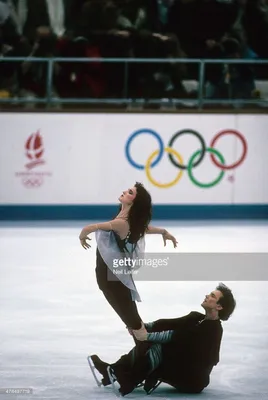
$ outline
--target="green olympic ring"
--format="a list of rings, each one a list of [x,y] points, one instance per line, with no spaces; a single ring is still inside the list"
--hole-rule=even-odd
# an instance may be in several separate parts
[[[220,182],[223,178],[226,171],[222,170],[217,178],[213,181],[209,183],[202,183],[198,181],[197,180],[193,175],[192,171],[195,159],[203,151],[201,150],[197,150],[191,157],[187,168],[189,177],[192,182],[196,185],[201,188],[210,188],[214,186]],[[222,165],[226,164],[224,158],[220,152],[213,148],[210,148],[210,147],[205,149],[206,151],[215,155],[218,157]]]

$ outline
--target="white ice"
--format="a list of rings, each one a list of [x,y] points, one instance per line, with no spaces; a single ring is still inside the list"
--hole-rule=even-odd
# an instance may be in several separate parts
[[[112,362],[131,349],[134,344],[124,325],[107,303],[97,286],[95,275],[95,242],[93,237],[91,249],[86,251],[79,244],[78,236],[84,222],[71,224],[51,225],[32,225],[1,224],[0,232],[0,390],[6,388],[33,388],[33,395],[19,395],[0,394],[0,400],[24,399],[37,400],[103,400],[115,398],[111,388],[97,388],[87,363],[86,355],[97,353],[104,361]],[[211,374],[211,384],[196,398],[224,400],[264,400],[268,398],[268,282],[226,282],[233,290],[237,300],[237,309],[229,321],[223,322],[224,334],[220,353],[221,359]],[[165,226],[177,237],[179,244],[177,251],[187,252],[209,251],[268,252],[268,223],[212,223],[198,222],[170,224],[155,221],[154,225]],[[203,311],[200,306],[205,294],[213,290],[218,282],[138,282],[137,286],[143,301],[137,305],[144,321],[183,316],[192,310]],[[171,388],[163,384],[148,398],[141,388],[126,397],[132,399],[191,399],[197,396],[179,395]],[[160,236],[148,235],[146,239],[148,251],[162,251],[162,241]]]

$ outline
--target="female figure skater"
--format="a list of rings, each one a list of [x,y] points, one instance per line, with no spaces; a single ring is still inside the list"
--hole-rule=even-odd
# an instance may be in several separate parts
[[[121,204],[119,212],[115,219],[108,222],[88,225],[83,228],[79,237],[82,247],[87,249],[91,246],[86,242],[91,239],[87,236],[91,233],[96,232],[97,249],[96,262],[96,276],[98,285],[108,302],[137,339],[144,329],[144,325],[139,315],[135,301],[141,301],[131,274],[113,275],[114,267],[113,263],[115,259],[122,259],[122,254],[128,257],[139,257],[144,251],[144,237],[145,233],[152,234],[162,234],[165,246],[167,240],[171,240],[175,248],[178,245],[176,239],[164,229],[149,226],[152,210],[151,196],[141,183],[136,183],[135,186],[123,192],[119,199]]]

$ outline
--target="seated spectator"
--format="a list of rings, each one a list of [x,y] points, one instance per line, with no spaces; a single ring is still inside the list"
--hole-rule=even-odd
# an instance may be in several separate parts
[[[179,42],[176,36],[166,31],[166,16],[171,2],[167,0],[160,2],[153,0],[146,1],[142,0],[137,1],[129,0],[124,2],[120,9],[120,14],[118,18],[118,25],[130,36],[132,44],[133,54],[136,58],[179,58],[183,57]],[[185,71],[181,64],[171,63],[172,64],[165,63],[161,64],[143,63],[139,65],[135,63],[131,68],[131,79],[133,87],[142,87],[143,91],[144,95],[150,97],[154,94],[158,97],[184,97],[186,93],[182,83],[182,78]],[[146,89],[147,93],[144,93]]]
[[[5,56],[5,55],[8,51],[9,50],[5,47],[3,35],[3,28],[7,21],[9,17],[9,9],[4,3],[0,2],[0,53],[1,57]],[[0,98],[6,98],[10,97],[9,85],[7,81],[8,79],[8,69],[6,64],[5,63],[1,63],[0,68]]]
[[[72,19],[70,13],[73,0],[4,0],[9,5],[12,19],[16,27],[17,32],[27,40],[30,44],[32,49],[30,55],[38,57],[49,57],[57,55],[57,45],[58,41],[67,38],[71,36]],[[27,63],[27,71],[22,77],[21,85],[25,88],[34,92],[39,96],[44,96],[46,92],[47,66],[46,62],[42,63]]]
[[[259,57],[264,59],[268,58],[268,2],[264,0],[237,0],[240,4],[243,9],[243,13],[241,18],[241,22],[246,34],[248,45]]]
[[[141,58],[174,58],[181,57],[180,47],[176,38],[171,36],[161,34],[162,30],[155,0],[149,2],[142,0],[125,0],[119,3],[106,0],[101,2],[92,0],[84,2],[76,35],[86,37],[92,45],[98,47],[103,57],[122,58],[132,57]],[[177,92],[177,96],[184,91],[181,81],[182,76],[181,65],[174,64],[170,65],[164,64],[143,64],[131,63],[128,70],[128,81],[129,95],[133,97],[152,96],[155,91],[162,97],[172,96],[172,89]],[[125,66],[118,63],[104,63],[105,75],[109,92],[117,97],[123,95]],[[169,89],[168,96],[165,92]]]
[[[114,1],[106,0],[101,1],[97,0],[90,0],[83,3],[77,23],[75,34],[76,37],[84,37],[88,42],[88,47],[97,52],[104,58],[126,58],[130,56],[131,47],[129,39],[129,35],[122,31],[118,24],[119,9]],[[124,83],[124,74],[125,70],[124,64],[120,63],[106,63],[104,62],[102,67],[107,90],[106,97],[121,97],[123,93]]]
[[[95,45],[86,39],[81,37],[72,40],[71,42],[61,46],[59,50],[59,56],[65,58],[88,58],[89,62],[63,62],[59,63],[59,70],[55,78],[55,86],[58,92],[61,97],[94,98],[109,97],[109,92],[107,89],[106,75],[104,65],[104,63],[98,62],[90,62],[90,57],[91,58],[100,58],[101,56],[100,51],[97,45]]]
[[[27,41],[19,34],[14,23],[8,4],[2,1],[0,3],[0,53],[2,57],[27,57],[31,51],[31,47]],[[25,63],[17,62],[2,62],[0,66],[0,87],[2,90],[2,97],[4,92],[5,93],[4,97],[12,97],[18,95],[20,79]]]
[[[183,50],[186,54],[188,58],[218,58],[217,50],[210,43],[218,43],[222,38],[230,29],[236,20],[238,13],[239,7],[234,1],[218,0],[175,0],[173,5],[170,9],[168,20],[168,29],[177,36]],[[222,66],[218,65],[209,65],[206,71],[209,80],[209,75],[220,75]],[[198,72],[199,66],[196,64],[190,64],[188,69],[195,79],[198,79]]]
[[[252,66],[238,63],[236,64],[228,64],[228,59],[241,59],[243,56],[243,51],[244,47],[236,38],[225,36],[219,44],[214,42],[209,45],[214,46],[214,51],[217,52],[217,58],[226,58],[226,64],[220,66],[219,74],[215,74],[215,70],[213,70],[214,74],[211,74],[207,82],[209,85],[209,92],[206,97],[219,98],[248,99],[252,98],[255,88],[254,75]]]
[[[19,33],[23,34],[33,45],[37,39],[43,38],[48,36],[52,36],[55,38],[61,38],[69,35],[70,27],[72,27],[72,19],[70,13],[73,0],[5,0],[11,9],[12,16],[17,26]]]

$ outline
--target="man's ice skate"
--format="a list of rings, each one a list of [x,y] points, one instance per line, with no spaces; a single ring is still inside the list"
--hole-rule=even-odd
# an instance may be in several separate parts
[[[117,382],[117,377],[116,377],[112,368],[110,367],[112,366],[108,366],[107,369],[108,377],[109,375],[110,384],[112,384],[112,387],[114,392],[117,397],[121,397],[122,395],[119,390],[119,389],[115,384],[116,380]]]
[[[93,375],[98,387],[102,386],[106,386],[111,384],[107,371],[107,366],[110,365],[106,363],[99,359],[100,358],[96,355],[91,355],[93,356],[88,356],[88,362]],[[101,380],[97,377],[96,370],[102,375],[102,379]]]
[[[122,367],[115,364],[113,364],[107,368],[108,376],[109,374],[110,381],[113,387],[114,392],[118,397],[127,395],[128,394],[132,392],[135,388],[136,387],[131,377]],[[119,390],[115,384],[116,380],[120,386]]]

